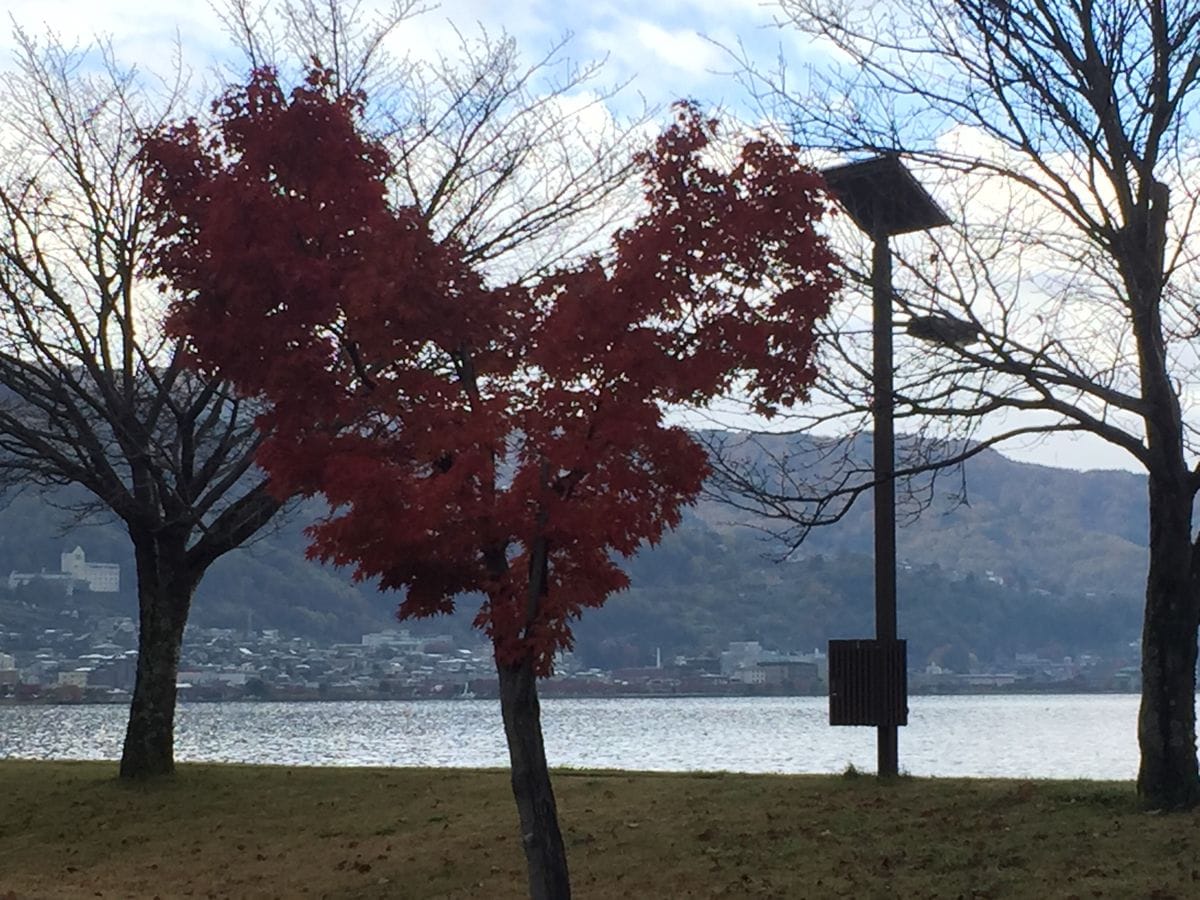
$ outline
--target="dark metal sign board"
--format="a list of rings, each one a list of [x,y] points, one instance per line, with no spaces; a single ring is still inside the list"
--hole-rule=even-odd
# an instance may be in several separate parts
[[[906,640],[864,640],[830,640],[828,649],[829,679],[830,724],[834,726],[898,726],[907,724],[907,685]]]

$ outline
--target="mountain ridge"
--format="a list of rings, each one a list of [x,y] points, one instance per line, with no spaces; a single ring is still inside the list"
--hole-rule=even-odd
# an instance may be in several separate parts
[[[900,630],[910,640],[910,658],[919,661],[950,648],[982,659],[1051,646],[1074,652],[1121,649],[1137,639],[1146,565],[1145,477],[1102,469],[1085,472],[1019,462],[986,449],[966,464],[966,503],[943,491],[919,518],[898,530]],[[747,527],[747,517],[706,499],[687,512],[679,529],[626,563],[633,586],[576,624],[578,655],[605,667],[644,664],[659,650],[666,654],[713,654],[733,640],[759,640],[778,649],[811,649],[834,637],[863,637],[872,633],[871,502],[866,495],[838,525],[815,530],[787,563],[771,561],[784,549]],[[321,513],[321,505],[310,500],[251,546],[219,559],[202,582],[193,605],[192,626],[267,629],[332,641],[357,639],[363,633],[395,626],[396,598],[351,582],[349,574],[304,559],[304,525]],[[54,569],[61,553],[79,543],[92,561],[122,564],[120,595],[79,594],[68,600],[31,587],[0,593],[0,625],[37,620],[41,607],[57,616],[63,604],[137,618],[132,553],[123,530],[114,522],[71,527],[69,514],[27,490],[0,509],[0,571]],[[417,631],[468,635],[475,604],[465,597],[455,617],[407,625]],[[860,438],[856,453],[870,445]]]

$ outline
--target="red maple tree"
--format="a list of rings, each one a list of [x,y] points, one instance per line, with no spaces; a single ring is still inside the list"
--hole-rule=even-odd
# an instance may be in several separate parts
[[[572,644],[571,621],[628,583],[616,560],[658,540],[699,492],[707,470],[705,453],[684,429],[664,423],[664,410],[674,405],[701,405],[736,388],[764,413],[800,400],[813,379],[813,327],[838,287],[831,251],[813,226],[827,209],[820,179],[789,148],[764,138],[746,143],[729,166],[714,164],[718,126],[691,105],[678,105],[674,122],[639,159],[644,171],[646,210],[601,253],[531,284],[494,284],[464,263],[454,243],[438,241],[416,209],[389,202],[390,158],[361,129],[362,96],[333,96],[328,73],[314,69],[306,83],[288,93],[268,69],[215,103],[213,123],[187,121],[146,143],[147,189],[158,215],[155,271],[179,292],[170,328],[189,338],[197,367],[217,371],[265,403],[260,463],[283,494],[324,494],[332,514],[311,529],[310,553],[402,593],[400,618],[450,613],[460,594],[483,596],[475,621],[493,643],[533,896],[567,897],[569,881],[541,739],[535,677],[550,672],[556,652]]]

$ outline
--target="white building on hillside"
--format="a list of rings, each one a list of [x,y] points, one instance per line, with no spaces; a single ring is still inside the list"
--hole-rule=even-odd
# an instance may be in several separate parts
[[[73,551],[61,554],[61,571],[87,583],[90,591],[98,593],[118,592],[120,588],[120,565],[115,563],[90,563],[86,561],[85,554],[81,546],[76,546]]]
[[[112,593],[120,591],[120,565],[115,563],[91,563],[87,561],[83,549],[77,545],[72,551],[61,553],[60,573],[22,573],[14,571],[8,576],[8,587],[12,589],[36,580],[63,581],[68,583],[67,593],[72,593],[76,582],[85,583],[89,591],[99,593]]]

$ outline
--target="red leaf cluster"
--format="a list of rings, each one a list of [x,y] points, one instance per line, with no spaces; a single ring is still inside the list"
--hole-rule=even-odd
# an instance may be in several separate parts
[[[417,210],[388,202],[389,155],[361,129],[361,97],[336,96],[321,70],[287,94],[272,71],[262,69],[215,104],[212,124],[188,121],[153,137],[145,146],[146,187],[157,225],[153,270],[177,292],[169,328],[188,337],[197,366],[220,373],[264,402],[262,464],[280,493],[324,494],[333,512],[311,530],[311,553],[403,593],[400,617],[447,613],[461,593],[483,595],[476,623],[490,635],[501,663],[532,659],[541,673],[549,672],[556,649],[572,646],[571,621],[627,584],[613,558],[658,540],[697,495],[707,471],[704,452],[686,432],[663,423],[664,405],[707,402],[738,385],[765,413],[803,398],[813,376],[813,327],[838,287],[833,256],[814,226],[826,208],[821,181],[785,147],[763,139],[747,144],[728,171],[705,163],[718,126],[687,105],[640,161],[645,171],[646,211],[615,238],[612,253],[554,273],[535,285],[489,286],[454,244],[437,242]]]

